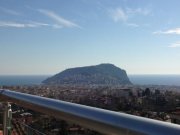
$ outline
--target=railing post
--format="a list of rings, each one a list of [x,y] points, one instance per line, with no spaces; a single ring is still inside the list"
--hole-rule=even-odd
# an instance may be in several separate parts
[[[11,128],[12,130],[11,126],[12,114],[11,106],[9,102],[5,103],[4,104],[4,109],[3,124],[3,135],[11,135]]]

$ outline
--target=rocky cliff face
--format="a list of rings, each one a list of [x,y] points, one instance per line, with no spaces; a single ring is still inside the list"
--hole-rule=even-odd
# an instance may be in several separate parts
[[[45,84],[57,85],[66,84],[85,85],[93,84],[106,85],[118,85],[127,84],[131,84],[131,83],[126,73],[126,71],[121,69],[117,67],[112,64],[99,64],[101,65],[92,66],[82,67],[67,69],[47,79],[42,82]]]

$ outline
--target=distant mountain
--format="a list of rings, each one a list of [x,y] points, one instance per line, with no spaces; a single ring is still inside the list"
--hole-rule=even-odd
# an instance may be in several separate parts
[[[67,84],[84,85],[92,84],[103,85],[117,85],[132,84],[129,79],[126,73],[126,71],[119,68],[112,64],[102,64],[94,66],[79,67],[75,68],[67,69],[43,81],[42,83],[46,84],[55,85]]]

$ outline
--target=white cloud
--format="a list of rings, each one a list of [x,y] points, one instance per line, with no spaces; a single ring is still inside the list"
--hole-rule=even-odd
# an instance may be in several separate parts
[[[5,13],[12,15],[16,15],[17,16],[22,14],[18,12],[13,10],[8,9],[1,7],[0,6],[0,10],[1,10]]]
[[[23,28],[32,28],[44,26],[49,26],[49,24],[41,23],[37,22],[23,23],[14,22],[6,21],[0,21],[0,27],[8,27]]]
[[[46,26],[52,26],[49,24],[40,22],[30,21],[31,24],[37,27]]]
[[[7,22],[1,21],[0,23],[0,27],[11,27],[22,28],[29,27],[33,27],[33,25],[29,24],[31,25],[27,24],[20,23],[14,22]]]
[[[58,28],[66,27],[70,28],[74,27],[81,28],[80,26],[62,17],[58,15],[52,11],[41,9],[38,10],[38,11],[43,14],[47,16],[57,22],[59,24],[53,25]]]
[[[109,11],[110,13],[110,15],[115,22],[121,21],[125,22],[128,18],[128,16],[124,10],[120,8],[116,8],[118,9],[114,9]]]
[[[168,46],[168,47],[173,48],[175,48],[180,47],[180,41],[175,43],[174,43]]]
[[[158,31],[152,33],[154,34],[175,34],[179,35],[180,33],[180,28],[174,28],[176,29],[171,29],[164,31]]]
[[[61,25],[55,24],[53,25],[52,26],[52,27],[57,29],[62,28],[64,27]]]
[[[121,22],[128,26],[133,27],[139,27],[139,25],[135,23],[129,23],[129,20],[131,20],[137,16],[141,15],[142,16],[146,16],[150,14],[151,14],[151,10],[144,8],[145,9],[139,8],[134,9],[130,8],[127,8],[123,9],[119,7],[119,8],[108,10],[111,18],[112,18],[114,22]]]
[[[62,17],[51,11],[47,10],[39,9],[38,12],[39,12],[45,15],[55,21],[57,22],[54,24],[43,23],[34,21],[18,21],[20,22],[12,21],[1,21],[0,19],[0,27],[6,27],[23,28],[27,28],[48,27],[56,28],[57,29],[65,27],[71,28],[74,27],[81,28],[80,26],[66,19],[65,19]],[[8,14],[15,15],[21,15],[21,13],[11,10],[1,7],[0,6],[0,10]],[[31,7],[27,6],[27,8],[32,9]],[[35,10],[36,12],[38,11],[34,9],[32,10]]]

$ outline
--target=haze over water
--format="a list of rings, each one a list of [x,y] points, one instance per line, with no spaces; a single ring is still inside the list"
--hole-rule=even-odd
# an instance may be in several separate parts
[[[173,85],[180,86],[180,75],[128,75],[130,79],[130,80],[133,84],[148,85]]]
[[[180,86],[180,75],[128,75],[128,76],[130,80],[133,84],[146,85],[173,85]],[[37,85],[41,84],[42,81],[51,76],[52,75],[18,75],[14,76],[10,75],[1,75],[0,78],[0,85]]]

